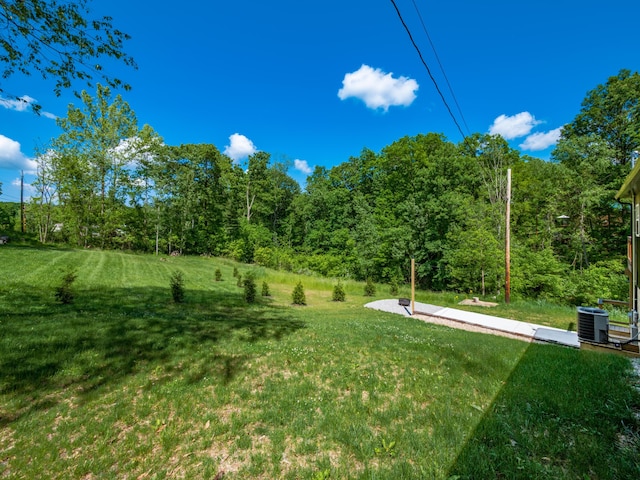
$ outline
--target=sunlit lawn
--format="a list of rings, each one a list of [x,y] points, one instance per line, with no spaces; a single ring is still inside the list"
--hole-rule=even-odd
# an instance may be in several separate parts
[[[333,281],[264,270],[211,258],[164,258],[108,252],[8,247],[0,249],[0,373],[0,478],[259,478],[312,479],[491,478],[629,478],[640,473],[636,421],[633,410],[640,405],[630,377],[629,361],[622,357],[542,345],[450,329],[363,308],[363,284],[346,282],[347,302],[330,302]],[[253,270],[260,293],[262,281],[268,281],[273,296],[247,306],[232,274],[235,265],[243,275]],[[56,304],[53,291],[68,268],[76,268],[75,301],[70,305]],[[168,276],[178,268],[185,274],[186,302],[172,303]],[[291,307],[291,290],[302,278],[309,305]],[[379,287],[377,298],[389,298],[387,287]],[[216,267],[222,270],[223,282],[213,281]],[[429,301],[428,293],[419,293],[419,300]]]

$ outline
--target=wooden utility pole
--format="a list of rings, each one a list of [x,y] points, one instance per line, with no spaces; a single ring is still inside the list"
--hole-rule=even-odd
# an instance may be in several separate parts
[[[415,312],[415,260],[412,256],[411,263],[411,314],[413,315]]]
[[[505,303],[510,304],[510,214],[511,192],[511,169],[507,169],[507,184],[506,207],[506,215],[505,238]]]

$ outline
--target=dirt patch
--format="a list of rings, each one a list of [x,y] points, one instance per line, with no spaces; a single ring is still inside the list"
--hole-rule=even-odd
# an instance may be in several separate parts
[[[484,306],[482,307],[494,307],[498,305],[498,303],[482,301],[478,297],[474,297],[471,299],[466,299],[459,302],[459,305]]]
[[[414,314],[413,317],[428,323],[446,326],[452,328],[468,331],[489,334],[496,335],[528,342],[532,342],[533,338],[514,334],[494,329],[484,327],[455,320],[447,319],[431,315],[421,314]]]

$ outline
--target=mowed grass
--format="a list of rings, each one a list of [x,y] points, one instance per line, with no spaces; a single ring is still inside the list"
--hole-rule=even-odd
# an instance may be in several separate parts
[[[640,473],[638,423],[634,412],[640,405],[629,360],[620,356],[541,345],[451,329],[364,308],[363,284],[346,281],[347,302],[331,302],[332,280],[297,276],[205,257],[164,258],[109,252],[2,246],[0,258],[0,478],[40,478],[397,479],[430,478],[632,478]],[[232,274],[235,266],[243,275],[252,270],[259,286],[267,280],[273,296],[247,306]],[[78,271],[73,305],[59,305],[53,291],[70,267]],[[186,297],[184,304],[172,303],[168,277],[178,269],[184,273]],[[291,306],[291,291],[300,279],[305,287],[308,306]],[[386,287],[379,287],[377,298],[390,298]],[[215,268],[222,270],[223,281],[215,282]]]

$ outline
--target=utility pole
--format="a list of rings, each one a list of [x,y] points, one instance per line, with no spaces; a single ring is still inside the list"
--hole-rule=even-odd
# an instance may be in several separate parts
[[[26,228],[25,208],[24,201],[24,173],[25,172],[21,171],[21,190],[20,199],[21,207],[20,205],[21,217],[21,233],[25,234]]]
[[[507,171],[507,184],[506,207],[506,215],[505,238],[505,303],[510,304],[510,214],[511,192],[511,171],[510,167]]]

